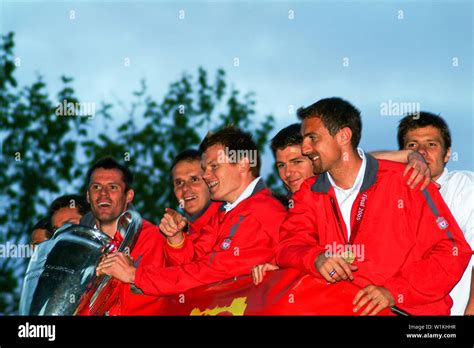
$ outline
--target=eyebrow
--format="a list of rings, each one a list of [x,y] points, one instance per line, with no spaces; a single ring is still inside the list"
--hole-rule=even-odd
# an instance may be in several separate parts
[[[425,139],[418,141],[420,140],[409,140],[407,141],[408,143],[411,142],[429,141],[441,142],[443,140],[439,138],[438,139],[434,138],[427,138],[429,139]]]
[[[201,178],[202,176],[203,175],[197,174],[185,174],[191,178]],[[173,181],[181,180],[185,180],[188,178],[186,177],[182,177],[181,176],[174,178]]]
[[[120,184],[120,183],[112,181],[110,181],[106,183],[104,184]],[[94,181],[90,183],[92,184],[96,184],[105,185],[99,182]]]

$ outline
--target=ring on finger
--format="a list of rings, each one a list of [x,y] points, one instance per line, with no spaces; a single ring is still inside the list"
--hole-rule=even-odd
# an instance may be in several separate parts
[[[329,274],[330,277],[333,277],[336,272],[336,271],[334,268]]]

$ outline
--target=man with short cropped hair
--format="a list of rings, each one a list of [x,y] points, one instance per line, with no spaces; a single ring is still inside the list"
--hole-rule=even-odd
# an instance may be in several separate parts
[[[52,232],[52,227],[50,221],[50,219],[46,217],[41,219],[33,226],[30,240],[30,244],[35,248],[37,244],[38,244],[51,238]]]
[[[174,231],[168,229],[167,219],[184,219],[188,224],[187,236],[193,240],[197,238],[201,233],[202,228],[208,224],[211,217],[218,211],[219,203],[211,201],[209,189],[202,177],[204,173],[201,167],[201,151],[193,149],[187,149],[178,154],[174,159],[171,168],[171,175],[175,196],[182,210],[182,215],[170,208],[165,208],[165,213],[160,225],[160,230],[165,236],[168,234],[174,234]]]
[[[51,222],[53,229],[57,229],[67,223],[78,224],[82,218],[90,209],[89,205],[83,196],[72,194],[58,197],[52,202],[50,206],[49,211]]]
[[[295,123],[279,131],[271,141],[271,147],[275,160],[275,165],[278,171],[279,176],[287,190],[291,193],[293,193],[297,191],[305,180],[313,175],[313,171],[311,163],[307,157],[303,155],[301,151],[302,137],[300,132],[301,126],[299,123]]]
[[[302,120],[303,152],[312,162],[314,173],[318,175],[308,179],[292,197],[294,204],[281,228],[281,238],[277,253],[277,263],[283,267],[293,267],[317,277],[321,277],[330,283],[349,280],[361,288],[353,300],[354,311],[364,315],[375,315],[385,308],[397,306],[411,314],[424,315],[448,315],[452,302],[447,294],[454,285],[466,267],[472,252],[465,240],[459,227],[433,183],[423,191],[410,189],[402,175],[406,165],[376,159],[359,148],[362,125],[359,111],[350,103],[340,98],[327,98],[299,110],[298,117]]]
[[[431,176],[440,186],[440,193],[454,216],[471,248],[474,248],[474,205],[474,173],[470,171],[450,171],[445,167],[451,156],[451,135],[448,125],[442,117],[428,112],[422,112],[418,114],[405,116],[399,123],[397,138],[400,149],[417,151],[425,158],[431,172]],[[471,260],[462,277],[450,293],[453,300],[453,306],[451,310],[451,315],[474,315],[474,294],[473,257]]]
[[[204,227],[200,236],[194,241],[183,232],[186,221],[171,219],[161,223],[167,224],[167,230],[172,231],[168,237],[168,242],[165,249],[168,257],[173,259],[177,266],[169,267],[144,266],[115,268],[109,275],[127,282],[132,282],[146,294],[159,295],[168,295],[182,292],[201,285],[208,284],[248,273],[253,265],[272,261],[278,240],[279,227],[286,213],[284,208],[265,186],[260,176],[260,157],[257,147],[250,134],[233,127],[227,127],[206,137],[201,144],[203,177],[210,191],[211,199],[222,202],[217,213],[211,219],[208,225]]]
[[[94,226],[110,236],[117,247],[122,243],[123,239],[117,228],[118,219],[130,206],[134,198],[133,181],[133,174],[128,167],[120,163],[112,157],[106,157],[99,159],[87,172],[87,201],[90,203]],[[106,261],[129,265],[155,264],[163,266],[165,262],[163,252],[165,241],[156,226],[142,218],[142,228],[135,245],[129,256],[123,253],[113,253],[99,264],[96,271],[98,275],[105,274],[108,266]],[[108,311],[110,315],[132,315],[139,311],[149,303],[156,300],[143,295],[135,288],[124,282],[120,284],[119,295],[116,302]]]
[[[311,162],[308,157],[303,155],[301,147],[303,140],[301,133],[301,123],[296,123],[284,128],[278,132],[271,141],[271,146],[280,178],[290,194],[287,198],[288,202],[284,205],[289,206],[292,202],[290,198],[300,187],[306,179],[314,175]],[[422,163],[424,161],[418,156],[411,156],[408,154],[404,154],[406,162],[410,156],[410,168],[415,167],[413,179],[409,176],[407,183],[410,185],[416,185],[425,178],[423,168],[427,168],[426,164]],[[255,286],[263,281],[266,272],[275,270],[279,268],[277,265],[266,263],[265,264],[257,265],[252,268],[252,274]],[[382,159],[386,153],[371,153],[376,159]],[[422,187],[425,188],[429,181],[425,181]]]

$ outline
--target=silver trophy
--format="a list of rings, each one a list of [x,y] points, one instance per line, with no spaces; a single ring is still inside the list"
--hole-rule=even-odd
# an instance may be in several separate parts
[[[119,217],[117,229],[124,240],[117,249],[109,236],[101,231],[84,226],[67,224],[56,231],[51,239],[37,245],[29,264],[25,276],[21,295],[19,311],[20,315],[75,315],[80,313],[95,314],[104,314],[104,303],[110,300],[111,288],[115,280],[107,275],[96,277],[96,267],[103,257],[115,251],[128,253],[132,251],[141,230],[142,222],[140,214],[135,211],[127,210]]]

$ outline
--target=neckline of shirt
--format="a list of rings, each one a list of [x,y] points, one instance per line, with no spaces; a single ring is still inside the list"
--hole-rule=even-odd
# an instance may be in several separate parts
[[[362,160],[362,163],[360,167],[357,175],[353,185],[349,188],[347,189],[343,189],[336,185],[335,181],[334,181],[329,172],[327,172],[328,178],[331,184],[334,188],[336,190],[337,190],[342,193],[347,197],[355,191],[360,191],[360,189],[362,185],[365,173],[366,165],[366,158],[363,149],[357,147],[357,151]]]
[[[240,203],[244,200],[251,196],[257,184],[261,178],[261,176],[255,178],[245,189],[233,203],[227,202],[225,203],[224,208],[226,213],[227,213],[233,209]]]

